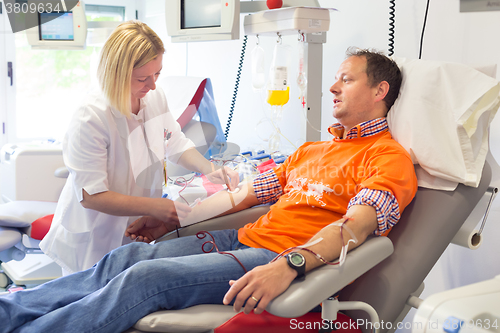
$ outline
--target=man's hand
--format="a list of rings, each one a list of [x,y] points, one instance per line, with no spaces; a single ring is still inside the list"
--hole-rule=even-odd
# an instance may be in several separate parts
[[[248,314],[253,310],[257,315],[263,312],[271,300],[278,296],[285,291],[297,275],[297,272],[289,267],[285,258],[283,258],[272,263],[255,268],[236,281],[230,281],[230,288],[223,299],[223,303],[227,305],[235,298],[233,307],[236,312],[240,311],[244,304],[244,313]]]
[[[215,184],[226,184],[231,192],[238,187],[239,181],[239,173],[234,170],[226,166],[227,167],[219,167],[219,169],[206,175],[207,179],[211,182]]]
[[[164,222],[160,220],[150,216],[145,216],[138,219],[128,226],[124,235],[132,240],[149,243],[154,240],[158,239],[164,235],[168,232],[175,230],[175,227],[180,225],[178,223],[172,222]]]

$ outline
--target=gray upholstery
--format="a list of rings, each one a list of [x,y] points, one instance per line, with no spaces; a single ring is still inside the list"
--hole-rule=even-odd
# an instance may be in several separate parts
[[[415,198],[405,210],[399,222],[388,236],[394,244],[394,254],[359,278],[355,282],[344,289],[341,294],[340,300],[350,300],[363,301],[373,306],[383,322],[394,322],[399,316],[409,295],[416,291],[441,255],[488,188],[491,180],[491,168],[487,163],[484,168],[480,185],[476,188],[465,186],[460,184],[454,192],[441,191],[419,188]],[[364,313],[357,311],[350,311],[346,313],[354,319],[362,318],[367,319]],[[384,329],[379,332],[384,333]]]
[[[0,226],[0,261],[1,259],[1,253],[5,250],[9,249],[14,246],[19,242],[21,241],[22,235],[21,231],[19,229]]]

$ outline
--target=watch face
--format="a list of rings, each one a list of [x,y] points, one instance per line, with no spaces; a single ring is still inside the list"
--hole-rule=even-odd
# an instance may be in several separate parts
[[[292,253],[290,256],[290,260],[293,264],[297,266],[301,266],[304,262],[304,259],[302,255],[296,253]]]

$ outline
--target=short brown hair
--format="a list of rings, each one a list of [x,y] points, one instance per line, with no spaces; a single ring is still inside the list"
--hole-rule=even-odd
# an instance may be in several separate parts
[[[402,79],[402,74],[397,64],[392,60],[379,51],[371,49],[361,49],[352,47],[347,50],[346,55],[348,59],[350,56],[365,57],[367,63],[366,72],[370,84],[374,86],[383,81],[389,82],[389,90],[384,100],[388,112],[399,95]]]

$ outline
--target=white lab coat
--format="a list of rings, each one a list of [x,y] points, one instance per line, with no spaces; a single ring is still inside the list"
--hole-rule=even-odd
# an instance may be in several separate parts
[[[127,226],[138,217],[115,216],[84,208],[80,202],[83,198],[82,188],[90,195],[110,190],[127,195],[150,197],[161,197],[162,189],[164,157],[175,163],[185,150],[195,145],[184,136],[179,125],[169,112],[165,96],[159,86],[155,91],[150,91],[141,101],[141,109],[138,114],[128,118],[109,106],[104,96],[99,92],[90,93],[84,105],[75,112],[63,142],[63,150],[64,162],[70,173],[60,197],[50,230],[40,244],[41,249],[67,272],[81,271],[94,265],[107,253],[125,243],[124,234]]]

